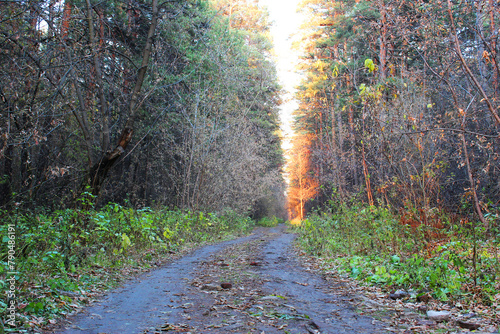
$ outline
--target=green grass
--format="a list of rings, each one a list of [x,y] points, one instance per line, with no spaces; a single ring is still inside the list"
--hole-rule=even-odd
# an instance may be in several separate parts
[[[258,226],[267,227],[275,227],[285,221],[274,216],[272,217],[265,217],[259,220],[257,223]]]

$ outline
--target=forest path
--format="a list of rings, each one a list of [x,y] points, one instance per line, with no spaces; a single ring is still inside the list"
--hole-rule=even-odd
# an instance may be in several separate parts
[[[127,282],[124,286],[113,291],[93,306],[87,308],[72,319],[66,329],[55,333],[272,333],[384,333],[382,323],[358,314],[348,301],[352,296],[342,297],[335,293],[336,287],[319,275],[301,266],[291,247],[295,235],[287,232],[284,226],[273,228],[258,228],[250,236],[203,247],[158,269],[145,274]],[[221,283],[229,283],[231,288],[221,289]]]

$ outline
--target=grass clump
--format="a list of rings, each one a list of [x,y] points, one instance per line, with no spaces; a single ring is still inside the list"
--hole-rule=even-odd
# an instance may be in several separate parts
[[[260,219],[257,223],[258,226],[267,227],[275,227],[284,222],[283,220],[278,218],[274,216],[270,217],[265,217]]]

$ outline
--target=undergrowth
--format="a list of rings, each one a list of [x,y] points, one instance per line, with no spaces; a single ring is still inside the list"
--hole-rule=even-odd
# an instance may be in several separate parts
[[[0,300],[1,324],[5,331],[33,329],[55,322],[54,318],[70,313],[100,292],[113,286],[127,275],[138,273],[164,260],[168,255],[179,251],[184,247],[212,242],[234,235],[248,233],[254,226],[254,221],[230,211],[218,214],[175,210],[130,209],[116,204],[110,204],[100,210],[64,210],[46,214],[0,212],[0,234],[3,238],[0,247],[0,286],[2,293]],[[9,228],[15,231],[15,261],[9,263]],[[15,327],[10,326],[9,309],[11,299],[15,307]],[[3,294],[12,287],[11,296]],[[15,269],[8,267],[15,262]]]
[[[258,226],[269,227],[275,227],[284,222],[283,220],[274,216],[272,217],[265,217],[260,219],[257,223]]]
[[[318,212],[309,216],[295,229],[299,234],[299,245],[308,253],[321,258],[339,271],[365,283],[384,287],[387,291],[405,288],[415,298],[423,294],[430,294],[435,298],[442,301],[455,301],[459,300],[463,303],[482,303],[488,305],[500,305],[500,265],[499,254],[500,234],[498,230],[498,214],[490,215],[491,229],[487,232],[477,225],[465,222],[455,223],[444,214],[436,212],[427,214],[425,219],[416,224],[409,219],[404,219],[405,215],[396,214],[387,208],[372,207],[341,206],[329,212]]]

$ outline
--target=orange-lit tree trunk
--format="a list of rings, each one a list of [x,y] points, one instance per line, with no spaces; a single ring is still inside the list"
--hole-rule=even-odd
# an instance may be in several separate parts
[[[65,0],[64,5],[63,16],[61,26],[61,36],[63,40],[66,39],[69,32],[69,25],[72,9],[72,1],[70,0]]]
[[[310,135],[305,135],[294,138],[290,164],[289,165],[289,171],[291,183],[288,196],[289,198],[289,206],[293,209],[294,207],[300,221],[305,217],[305,209],[306,202],[316,196],[318,189],[318,183],[311,174],[311,153],[310,149],[311,141]]]

